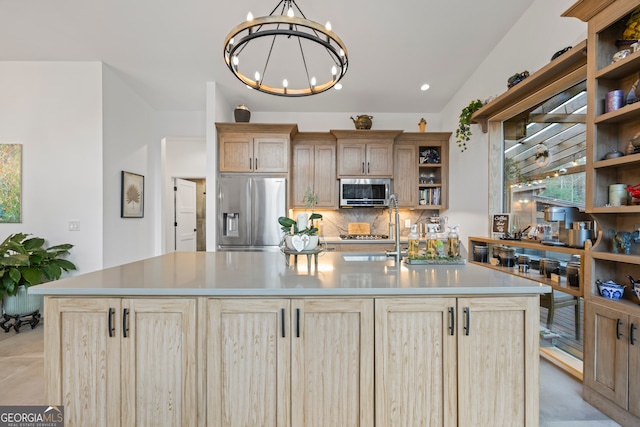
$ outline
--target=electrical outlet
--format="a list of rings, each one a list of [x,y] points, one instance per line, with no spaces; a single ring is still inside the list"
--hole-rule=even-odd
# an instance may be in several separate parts
[[[405,219],[405,228],[411,228],[411,220],[409,219]]]
[[[69,231],[80,231],[80,221],[78,220],[70,220],[68,224],[68,227]]]

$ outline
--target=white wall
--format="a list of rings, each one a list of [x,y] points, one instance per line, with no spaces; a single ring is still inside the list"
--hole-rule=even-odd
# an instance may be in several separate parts
[[[296,113],[252,112],[251,123],[297,123],[299,132],[325,132],[332,129],[356,129],[350,117],[355,118],[359,115],[369,115],[373,117],[372,130],[403,130],[409,132],[418,132],[418,123],[423,116],[428,123],[426,130],[435,132],[440,131],[440,114],[398,113],[387,113],[363,112],[355,114],[341,113]]]
[[[103,193],[101,64],[97,62],[0,62],[0,143],[17,143],[23,145],[22,179],[22,224],[0,224],[0,239],[14,232],[26,232],[45,238],[48,245],[70,243],[74,245],[69,259],[77,265],[79,274],[101,269],[103,249],[102,218]],[[80,231],[68,231],[68,220],[80,220]]]
[[[161,154],[163,187],[163,202],[162,206],[163,218],[163,253],[173,252],[175,247],[175,239],[174,214],[175,210],[174,201],[174,178],[204,178],[207,174],[206,149],[206,139],[202,137],[167,137],[162,140],[162,156]],[[211,191],[209,195],[214,196],[216,191]]]
[[[153,110],[118,77],[117,73],[108,66],[104,65],[102,86],[103,90],[103,150],[104,180],[103,185],[104,199],[103,214],[104,252],[103,261],[104,267],[108,267],[155,256],[156,241],[160,239],[160,228],[154,229],[156,216],[161,212],[154,208],[161,181],[156,167],[159,161],[160,141],[153,141],[153,131],[154,127]],[[144,218],[121,218],[121,170],[145,175]]]
[[[507,79],[514,74],[526,70],[532,73],[546,65],[554,53],[568,46],[574,46],[586,38],[586,24],[574,18],[564,18],[559,16],[576,2],[573,0],[536,0],[485,60],[475,71],[443,110],[441,115],[443,128],[454,131],[450,144],[450,207],[447,213],[450,224],[461,224],[460,235],[463,242],[467,241],[468,236],[487,236],[489,231],[488,192],[488,139],[477,124],[472,126],[473,134],[465,152],[460,152],[455,141],[455,132],[461,110],[475,99],[484,100],[494,95],[499,95],[507,91]]]

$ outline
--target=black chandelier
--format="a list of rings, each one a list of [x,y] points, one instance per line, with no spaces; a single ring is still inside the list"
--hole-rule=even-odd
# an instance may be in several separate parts
[[[348,63],[347,49],[343,42],[332,30],[329,22],[324,26],[307,19],[294,0],[281,0],[268,16],[255,18],[249,13],[246,21],[235,27],[227,36],[224,43],[224,59],[227,66],[237,78],[250,88],[274,95],[296,97],[318,94],[335,86],[346,74]],[[305,55],[304,48],[321,53],[314,55]],[[319,73],[317,79],[315,74],[309,72],[310,64]],[[276,65],[269,68],[272,58]],[[262,73],[256,68],[261,62]],[[277,42],[281,43],[285,48],[278,47]],[[255,71],[253,78],[247,75]],[[274,51],[274,47],[279,51],[277,55]],[[253,49],[250,44],[258,46]],[[294,72],[300,75],[293,77]],[[279,10],[281,14],[273,14]],[[296,65],[299,60],[302,64]]]

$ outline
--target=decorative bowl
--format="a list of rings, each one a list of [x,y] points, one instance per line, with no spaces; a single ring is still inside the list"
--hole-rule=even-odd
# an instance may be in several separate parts
[[[602,282],[597,279],[596,283],[598,286],[600,293],[603,297],[615,300],[620,300],[624,292],[626,285],[620,285],[612,281]]]

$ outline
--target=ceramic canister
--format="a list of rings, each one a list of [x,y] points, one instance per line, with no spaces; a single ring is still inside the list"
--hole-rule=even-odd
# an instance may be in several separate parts
[[[622,108],[624,105],[624,90],[615,90],[607,93],[605,101],[605,112],[610,112]]]
[[[627,205],[627,195],[626,184],[613,184],[609,186],[609,205],[614,206],[620,206]]]

